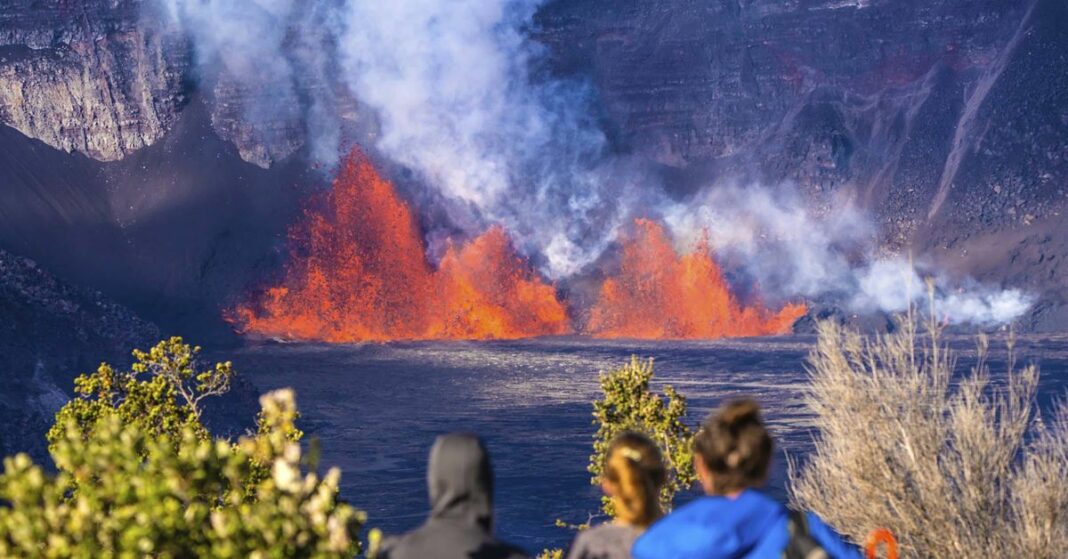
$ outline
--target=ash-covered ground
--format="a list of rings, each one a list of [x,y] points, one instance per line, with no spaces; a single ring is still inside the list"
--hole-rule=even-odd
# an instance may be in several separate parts
[[[566,544],[573,534],[553,525],[557,518],[576,525],[598,510],[599,494],[586,471],[593,433],[591,401],[599,396],[598,372],[623,364],[632,355],[655,359],[656,389],[670,383],[689,399],[689,424],[695,425],[724,399],[744,395],[759,399],[780,446],[770,484],[771,491],[782,498],[786,472],[786,454],[803,460],[812,443],[811,418],[804,407],[805,357],[815,341],[809,336],[693,342],[596,341],[576,338],[480,343],[401,343],[380,345],[261,344],[223,355],[261,390],[291,386],[296,390],[304,431],[321,442],[323,467],[338,466],[342,469],[342,496],[370,514],[369,525],[393,533],[415,527],[426,517],[427,501],[424,475],[428,450],[436,434],[459,430],[476,432],[485,438],[493,457],[497,486],[497,526],[500,534],[532,552]],[[1068,336],[1034,337],[1018,339],[1017,357],[1040,364],[1039,405],[1045,410],[1068,390]],[[962,372],[975,364],[975,345],[969,337],[952,338]],[[991,365],[995,383],[1005,378],[1005,345],[996,338],[992,343]]]

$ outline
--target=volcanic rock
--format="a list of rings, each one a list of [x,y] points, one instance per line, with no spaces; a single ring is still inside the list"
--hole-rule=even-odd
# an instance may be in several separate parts
[[[148,18],[140,18],[140,2],[133,0],[87,0],[83,2],[6,2],[0,14],[0,120],[25,134],[66,152],[77,151],[103,161],[117,160],[158,140],[172,125],[185,98],[184,81],[189,59],[188,47],[181,36],[167,31]]]
[[[45,445],[44,434],[51,425],[55,413],[70,397],[75,375],[94,369],[102,361],[128,361],[131,348],[150,346],[159,336],[159,329],[96,291],[75,287],[57,279],[31,260],[0,250],[0,350],[4,389],[0,394],[0,421],[6,427],[0,435],[0,454],[8,455],[18,451],[29,451],[39,458],[44,455]]]

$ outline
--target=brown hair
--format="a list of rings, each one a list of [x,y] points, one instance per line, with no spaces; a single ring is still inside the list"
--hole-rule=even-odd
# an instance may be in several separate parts
[[[666,482],[667,474],[660,451],[656,444],[646,436],[636,432],[628,431],[620,434],[609,444],[604,466],[604,478],[615,485],[616,489],[611,499],[618,519],[638,527],[647,527],[661,515],[659,496],[660,489]]]
[[[732,401],[722,406],[705,421],[694,439],[694,449],[712,474],[713,493],[724,494],[762,485],[767,477],[773,446],[772,440],[761,418],[759,406],[755,401],[745,399]]]

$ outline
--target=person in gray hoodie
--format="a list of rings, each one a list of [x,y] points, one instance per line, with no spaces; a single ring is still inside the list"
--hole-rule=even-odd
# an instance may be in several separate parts
[[[429,518],[418,528],[401,536],[384,539],[377,557],[384,559],[523,559],[528,557],[522,550],[496,539],[493,534],[492,472],[488,454],[482,441],[473,434],[453,433],[437,437],[430,454],[427,476],[431,510]]]

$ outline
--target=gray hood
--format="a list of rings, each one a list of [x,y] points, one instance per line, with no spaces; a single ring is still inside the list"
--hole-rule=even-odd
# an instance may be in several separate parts
[[[428,468],[428,482],[432,519],[458,521],[492,533],[493,517],[493,485],[492,472],[488,454],[482,441],[476,435],[461,433],[438,436],[431,450]]]
[[[492,473],[488,454],[481,440],[475,435],[456,433],[438,436],[431,450],[428,468],[428,481],[431,510],[429,518],[418,528],[399,537],[384,539],[379,557],[385,559],[524,559],[528,556],[521,550],[493,537],[492,490]]]

